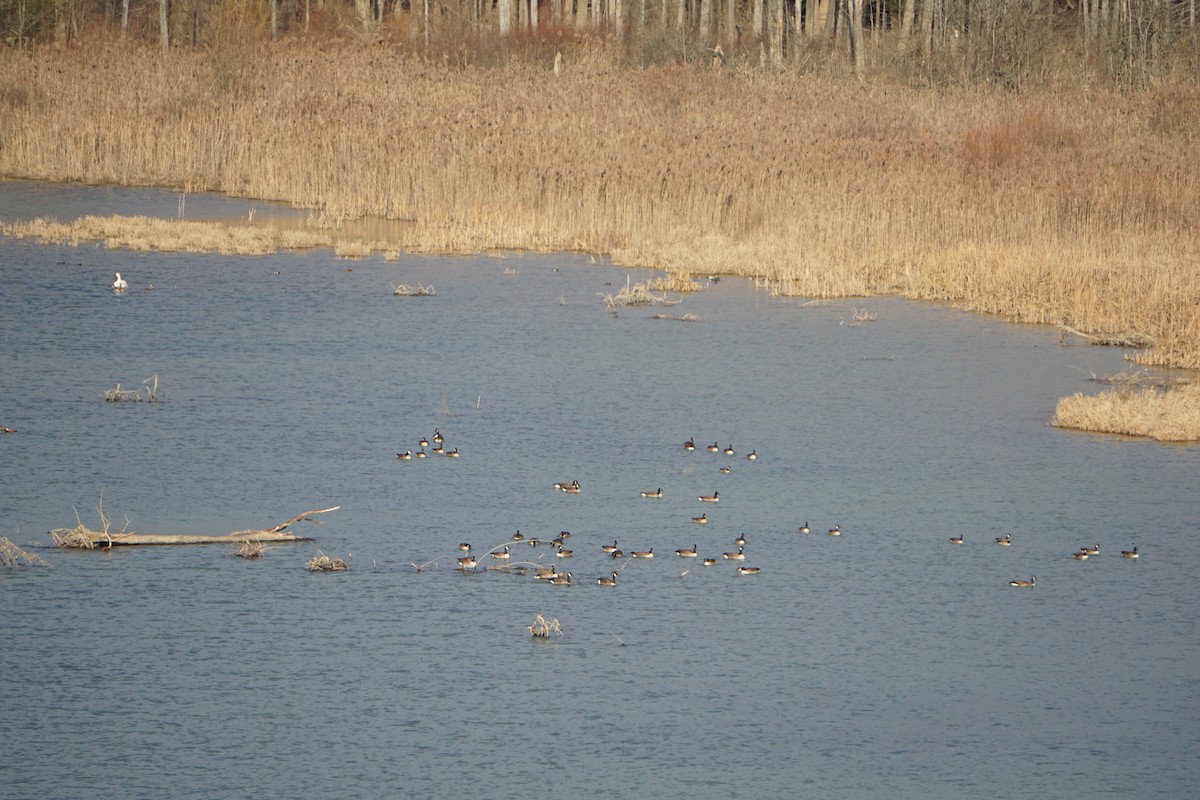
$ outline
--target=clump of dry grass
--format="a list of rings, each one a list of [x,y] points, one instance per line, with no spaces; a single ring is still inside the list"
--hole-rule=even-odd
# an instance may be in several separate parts
[[[1094,432],[1112,433],[1150,437],[1160,441],[1200,441],[1200,384],[1188,384],[1165,390],[1155,387],[1123,387],[1093,395],[1076,394],[1058,401],[1053,424],[1058,427]]]
[[[265,544],[261,542],[247,539],[243,541],[234,554],[238,557],[245,559],[261,558],[265,552]]]
[[[682,301],[676,299],[670,299],[664,294],[655,294],[649,282],[632,283],[631,277],[627,276],[626,284],[616,293],[599,293],[607,308],[615,313],[619,306],[656,305],[675,305]]]
[[[50,566],[47,562],[39,556],[23,550],[6,537],[0,535],[0,567],[6,567],[13,568],[21,566]]]
[[[155,218],[141,216],[127,217],[114,215],[109,217],[88,216],[65,222],[42,218],[0,226],[4,234],[16,238],[31,238],[39,242],[68,244],[76,246],[89,241],[103,241],[108,248],[122,248],[139,251],[184,252],[210,252],[231,255],[270,255],[282,249],[296,250],[330,246],[333,240],[328,232],[309,230]],[[351,242],[339,246],[353,247]]]
[[[322,572],[329,571],[345,571],[349,570],[349,561],[330,557],[323,553],[321,550],[306,562],[305,567],[310,571],[318,571]]]
[[[547,621],[540,612],[536,615],[534,623],[526,627],[534,638],[543,638],[560,637],[563,635],[559,621],[555,618]]]
[[[426,286],[419,282],[414,286],[410,286],[405,284],[401,284],[393,286],[393,294],[399,296],[416,296],[420,297],[436,295],[436,290],[432,285]]]
[[[107,402],[115,403],[120,402],[141,402],[143,399],[139,389],[123,389],[119,381],[113,389],[106,390],[103,394],[103,399]]]

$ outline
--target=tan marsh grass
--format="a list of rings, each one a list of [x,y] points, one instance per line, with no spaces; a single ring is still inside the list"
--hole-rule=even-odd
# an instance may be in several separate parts
[[[1092,336],[1143,336],[1155,344],[1136,353],[1139,364],[1200,367],[1200,89],[1171,83],[1123,94],[1083,82],[1012,93],[978,88],[918,88],[881,77],[866,85],[816,73],[667,66],[621,70],[598,43],[556,79],[547,65],[512,63],[492,69],[437,67],[385,44],[369,47],[293,41],[239,52],[129,48],[0,50],[0,76],[13,91],[0,92],[0,175],[17,178],[193,188],[309,206],[330,223],[370,216],[411,221],[373,249],[467,252],[510,249],[602,252],[621,265],[657,267],[672,275],[752,275],[783,295],[838,297],[893,293],[1036,323],[1064,325]]]

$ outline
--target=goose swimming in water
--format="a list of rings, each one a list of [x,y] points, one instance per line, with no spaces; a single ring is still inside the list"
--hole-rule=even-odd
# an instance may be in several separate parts
[[[755,450],[753,450],[746,456],[747,460],[754,461],[758,458]]]
[[[840,525],[835,524],[835,526],[827,531],[828,535],[833,536],[840,536],[842,533],[840,529]]]
[[[697,557],[697,545],[694,544],[692,549],[681,548],[675,551],[676,555],[680,557],[691,558]]]
[[[631,555],[635,558],[644,559],[651,559],[654,557],[653,548],[649,549],[651,550],[645,551],[631,551]]]
[[[1121,555],[1125,558],[1130,559],[1137,559],[1139,556],[1138,546],[1134,546],[1132,550],[1126,551],[1121,551]]]
[[[1007,547],[1011,546],[1012,542],[1011,538],[1011,534],[1005,534],[1004,536],[995,538],[995,542],[999,545]]]
[[[464,557],[457,559],[458,565],[458,569],[462,570],[473,569],[477,566],[477,559],[473,556],[468,555]]]
[[[689,438],[684,444],[684,449],[689,451],[693,451],[695,449],[695,445],[693,439]]]
[[[692,522],[696,524],[705,524],[708,522],[706,514],[701,514],[700,516],[692,518]]]
[[[112,285],[112,289],[115,291],[122,291],[128,288],[128,283],[122,278],[120,273],[116,271],[115,276],[116,279]]]
[[[1081,547],[1080,551],[1090,556],[1098,556],[1100,553],[1100,544],[1096,544],[1091,547]]]
[[[550,583],[557,585],[571,585],[572,572],[568,572],[564,575],[561,573],[550,579]]]
[[[603,586],[615,586],[616,584],[617,573],[613,572],[610,577],[601,577],[597,579],[597,584]]]
[[[719,452],[720,448],[718,443],[714,442],[713,444],[708,446],[707,449],[710,452]]]
[[[751,575],[758,574],[762,569],[758,567],[748,567],[744,566],[738,568],[737,573],[743,575]]]
[[[407,450],[403,453],[398,453],[397,458],[401,460],[411,460],[413,456],[411,451]]]
[[[707,567],[710,566],[714,566],[718,563],[717,559],[709,557],[703,558],[703,565]]]
[[[662,489],[658,488],[657,490],[653,491],[641,491],[641,497],[646,498],[663,498]]]
[[[1026,588],[1030,588],[1036,586],[1036,577],[1033,575],[1029,581],[1018,579],[1009,581],[1009,585],[1013,587]]]
[[[799,529],[798,527],[798,532],[802,534],[806,534],[806,535],[810,533],[810,529],[807,520]]]
[[[722,557],[728,560],[745,561],[744,548],[745,547],[739,546],[737,552],[725,552]]]
[[[610,554],[618,550],[616,539],[611,545],[602,545],[601,549],[603,553]]]
[[[713,495],[702,495],[698,496],[698,500],[702,502],[710,502],[715,503],[719,502],[719,491],[714,491]]]
[[[960,545],[964,543],[964,536],[960,534],[949,538],[950,543]]]

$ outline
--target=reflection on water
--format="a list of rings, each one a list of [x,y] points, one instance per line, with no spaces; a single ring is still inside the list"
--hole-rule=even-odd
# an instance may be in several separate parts
[[[1,669],[11,701],[0,719],[6,797],[448,796],[465,790],[496,798],[599,790],[627,797],[998,797],[1037,788],[1045,796],[1194,796],[1200,720],[1195,539],[1200,449],[1069,433],[1047,427],[1057,397],[1084,388],[1083,375],[1123,369],[1120,352],[1059,345],[1055,332],[888,298],[865,300],[876,320],[853,325],[853,304],[771,298],[744,281],[725,280],[678,307],[699,321],[655,320],[641,307],[606,313],[599,296],[625,281],[625,271],[572,256],[336,261],[328,251],[256,259],[47,247],[0,239],[7,291],[0,293],[0,422],[21,432],[0,438],[0,533],[25,544],[92,512],[101,494],[115,525],[146,532],[220,532],[272,525],[309,508],[343,507],[299,531],[319,537],[248,562],[205,546],[46,554],[51,570],[0,570]],[[572,570],[570,588],[499,573],[454,571],[460,541],[482,553],[516,533],[548,540],[568,529],[572,559],[514,542],[513,556]],[[111,201],[132,213],[171,213],[170,193],[36,187],[0,185],[0,219],[21,205],[68,210]],[[105,404],[99,394],[155,374],[169,403]],[[625,552],[653,548],[656,558],[628,563],[614,588],[594,582],[617,567],[599,546],[616,540]],[[438,428],[462,455],[398,461]],[[318,549],[353,561],[348,574],[308,575],[301,565]],[[539,612],[562,622],[562,640],[534,641],[525,629]],[[394,298],[388,284],[435,284],[436,298]],[[752,577],[720,558],[742,534]],[[107,288],[118,269],[134,288],[118,296]],[[1069,553],[1096,542],[1102,555],[1079,563]],[[693,545],[716,566],[672,554]],[[735,447],[732,458],[702,448],[714,441]],[[1144,557],[1130,562],[1117,553],[1136,544]],[[1006,585],[1036,574],[1034,590]],[[551,488],[578,479],[579,495]]]

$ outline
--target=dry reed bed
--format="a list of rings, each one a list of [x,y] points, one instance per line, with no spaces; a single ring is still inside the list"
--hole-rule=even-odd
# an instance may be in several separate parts
[[[1090,396],[1078,393],[1058,401],[1054,422],[1056,426],[1094,432],[1113,433],[1149,437],[1162,441],[1200,441],[1200,384],[1189,384],[1165,391],[1154,388],[1124,388]]]
[[[0,53],[0,172],[11,177],[194,187],[317,207],[331,220],[369,215],[414,220],[394,246],[451,251],[508,248],[607,252],[621,263],[661,267],[673,272],[749,274],[769,278],[781,291],[809,297],[893,292],[1032,322],[1061,323],[1088,333],[1149,335],[1157,345],[1140,353],[1143,362],[1200,368],[1200,125],[1200,92],[1172,86],[1124,96],[1078,86],[1018,95],[962,90],[918,90],[887,83],[863,88],[813,76],[668,67],[625,71],[606,68],[604,58],[568,65],[561,79],[534,67],[451,71],[407,58],[386,47],[328,47],[292,43],[249,52],[49,51]]]

